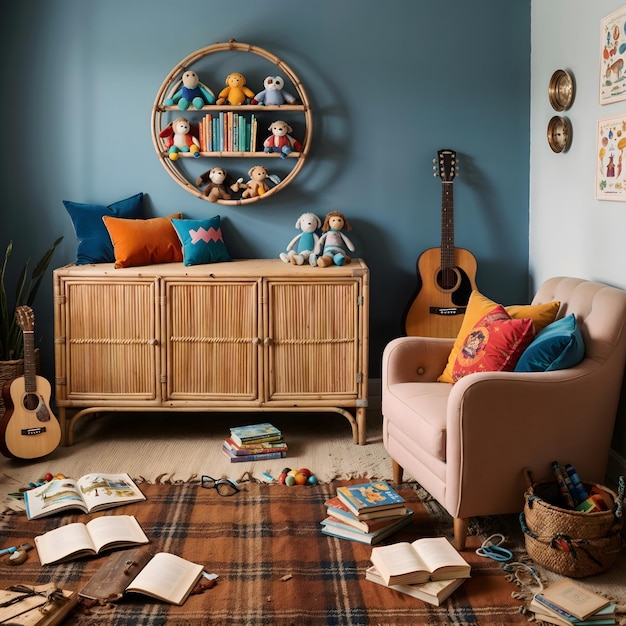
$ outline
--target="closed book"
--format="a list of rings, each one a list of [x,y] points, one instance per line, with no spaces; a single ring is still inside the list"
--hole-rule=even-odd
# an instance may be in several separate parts
[[[258,442],[275,441],[282,439],[282,434],[280,430],[268,423],[263,423],[230,428],[231,435],[231,439],[238,445],[254,441]]]
[[[283,458],[287,456],[287,453],[283,451],[270,451],[262,453],[245,455],[246,456],[239,456],[234,454],[225,447],[222,447],[223,454],[229,459],[231,463],[254,461],[272,459]]]
[[[413,512],[409,511],[404,517],[398,518],[395,522],[373,532],[366,533],[344,524],[330,517],[328,517],[321,522],[323,534],[371,545],[378,543],[395,532],[399,529],[409,524],[413,516]]]
[[[237,445],[231,438],[227,438],[224,442],[224,447],[231,451],[234,455],[242,456],[267,452],[276,452],[278,451],[287,452],[288,448],[283,439],[273,442],[264,442],[249,444],[245,444],[241,446]]]
[[[611,626],[618,623],[615,616],[616,604],[612,603],[590,616],[585,620],[579,620],[565,612],[560,613],[549,608],[540,602],[534,597],[529,604],[529,608],[535,615],[538,620],[559,626]]]
[[[565,613],[564,618],[568,614],[579,620],[585,620],[603,608],[610,604],[610,600],[570,579],[563,579],[549,586],[539,594],[536,594],[535,599],[552,610],[559,609]]]
[[[373,565],[367,569],[365,579],[398,592],[406,594],[435,606],[439,606],[444,601],[457,589],[467,580],[463,578],[435,581],[429,581],[424,583],[412,585],[386,585],[383,579]]]
[[[402,518],[409,510],[404,507],[397,509],[378,511],[381,516],[370,519],[359,519],[349,510],[337,496],[336,496],[325,502],[328,515],[338,519],[343,523],[353,527],[364,532],[371,532],[383,527],[399,518]]]
[[[352,512],[358,517],[365,513],[403,507],[406,504],[404,498],[394,490],[388,483],[382,482],[371,482],[359,484],[343,486],[337,489],[337,495],[348,508]]]

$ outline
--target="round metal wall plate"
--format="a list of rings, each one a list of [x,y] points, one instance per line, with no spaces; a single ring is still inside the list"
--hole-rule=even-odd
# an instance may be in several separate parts
[[[573,102],[575,89],[573,79],[567,71],[559,69],[554,72],[550,80],[548,93],[550,103],[553,109],[557,111],[561,111],[569,109]]]
[[[548,124],[547,133],[547,139],[551,149],[556,153],[564,152],[569,146],[571,139],[571,125],[568,119],[560,116],[553,116]]]

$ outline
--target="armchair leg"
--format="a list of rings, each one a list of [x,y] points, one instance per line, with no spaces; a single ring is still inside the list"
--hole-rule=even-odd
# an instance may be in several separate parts
[[[393,481],[397,484],[402,483],[403,477],[403,467],[399,465],[396,461],[392,459],[392,465]]]
[[[454,518],[453,522],[454,524],[454,540],[457,550],[461,551],[465,549],[467,535],[469,523],[469,518]]]

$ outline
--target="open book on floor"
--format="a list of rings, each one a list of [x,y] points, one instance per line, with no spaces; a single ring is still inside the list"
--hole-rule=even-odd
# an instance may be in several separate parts
[[[120,551],[109,556],[100,568],[79,593],[80,596],[96,600],[117,601],[128,593],[140,593],[171,604],[182,605],[197,583],[202,575],[203,566],[166,552],[160,552],[153,555],[146,547]]]
[[[411,543],[403,542],[373,548],[370,558],[386,585],[399,584],[416,584],[425,582],[429,580],[441,580],[455,578],[470,578],[471,567],[449,541],[444,537],[421,538]]]
[[[373,565],[366,570],[366,580],[373,582],[392,590],[409,595],[433,605],[438,606],[444,601],[457,589],[464,583],[466,579],[462,578],[434,581],[429,581],[424,583],[411,585],[386,585],[383,579]]]
[[[149,540],[134,516],[122,515],[104,515],[92,519],[85,524],[77,522],[63,525],[36,537],[34,541],[42,565],[61,562],[87,556],[95,556],[105,551],[133,545],[146,544]]]
[[[57,479],[47,482],[40,486],[25,492],[24,499],[28,519],[35,519],[47,516],[58,512],[78,509],[86,513],[90,513],[146,499],[144,495],[127,473],[89,473],[76,480],[69,478]]]

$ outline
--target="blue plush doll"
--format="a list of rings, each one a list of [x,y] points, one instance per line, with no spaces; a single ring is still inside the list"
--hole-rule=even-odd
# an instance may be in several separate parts
[[[205,104],[215,104],[215,97],[212,91],[202,83],[200,81],[198,76],[195,71],[188,70],[182,74],[182,87],[165,99],[165,106],[172,106],[177,103],[180,110],[186,110],[191,106],[198,110],[202,109]]]
[[[291,240],[285,251],[279,255],[281,260],[286,263],[290,263],[296,265],[301,265],[309,259],[319,240],[319,237],[316,232],[321,226],[321,221],[319,217],[312,213],[303,213],[297,220],[295,227],[302,231]]]
[[[313,254],[309,257],[309,264],[321,267],[326,267],[334,264],[339,266],[350,263],[352,259],[346,252],[354,252],[355,248],[349,238],[342,232],[343,230],[350,231],[351,227],[343,214],[338,211],[332,211],[326,215],[322,229],[323,233],[318,242]]]
[[[284,90],[284,81],[282,77],[278,76],[267,76],[264,81],[264,85],[265,89],[255,95],[250,104],[272,105],[295,104],[297,99]]]

